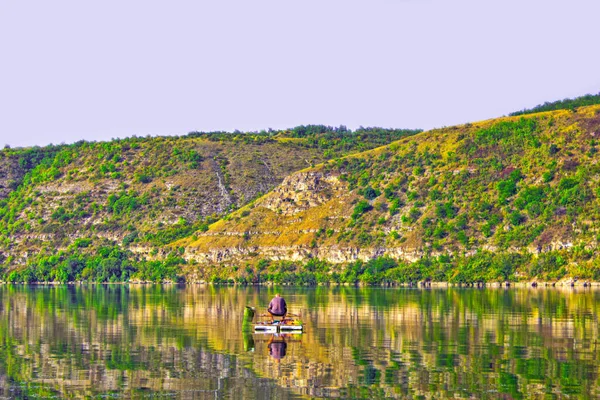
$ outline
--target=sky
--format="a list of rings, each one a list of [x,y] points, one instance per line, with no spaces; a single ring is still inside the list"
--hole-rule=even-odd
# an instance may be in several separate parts
[[[149,135],[181,135],[192,131],[281,129],[304,124],[315,124],[429,129],[496,117],[547,101],[600,92],[600,45],[597,19],[600,12],[599,0],[309,0],[295,1],[187,0],[0,0],[0,145],[31,146]]]

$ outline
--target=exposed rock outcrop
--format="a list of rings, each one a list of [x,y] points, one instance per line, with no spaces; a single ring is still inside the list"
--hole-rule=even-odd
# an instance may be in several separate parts
[[[335,190],[341,187],[338,176],[327,175],[319,171],[310,171],[308,172],[300,172],[292,175],[285,178],[282,184],[275,188],[261,203],[262,206],[273,211],[286,215],[294,215],[322,204],[330,200]]]
[[[13,190],[17,187],[25,174],[25,170],[19,166],[18,157],[14,156],[6,156],[0,155],[0,199],[6,198],[10,193]]]

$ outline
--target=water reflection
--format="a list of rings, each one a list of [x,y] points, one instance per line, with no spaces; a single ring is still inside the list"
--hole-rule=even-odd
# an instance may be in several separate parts
[[[265,308],[276,289],[270,288],[235,288],[156,286],[0,286],[0,397],[92,397],[106,394],[114,397],[251,398],[337,397],[374,398],[472,398],[599,397],[598,372],[598,321],[600,292],[590,290],[444,289],[435,290],[347,288],[282,288],[291,312],[301,313],[306,328],[303,334],[278,335],[243,332],[242,321],[245,304]]]
[[[285,339],[285,335],[283,334],[279,335],[274,333],[269,340],[268,344],[269,354],[275,361],[279,362],[286,355],[287,347],[287,343]]]

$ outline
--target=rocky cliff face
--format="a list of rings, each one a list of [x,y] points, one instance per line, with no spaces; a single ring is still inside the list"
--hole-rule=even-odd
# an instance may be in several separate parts
[[[239,260],[259,254],[272,259],[301,260],[311,257],[324,257],[327,250],[323,247],[315,248],[310,241],[321,230],[325,231],[327,226],[331,229],[337,225],[337,220],[346,218],[345,214],[350,210],[354,195],[347,190],[347,185],[339,180],[339,176],[318,170],[299,172],[288,177],[272,192],[236,213],[227,221],[219,221],[207,233],[199,233],[196,240],[188,239],[180,244],[188,245],[185,256],[198,262],[208,264]],[[340,259],[346,257],[344,249],[338,251]]]
[[[365,261],[384,255],[411,261],[415,261],[423,256],[424,251],[408,247],[376,246],[361,246],[354,243],[338,243],[335,237],[344,232],[351,220],[354,204],[360,197],[348,190],[348,185],[340,180],[338,175],[317,169],[293,174],[269,194],[259,200],[250,208],[241,210],[228,221],[221,221],[213,226],[208,232],[197,234],[197,240],[185,240],[179,243],[187,245],[184,257],[204,265],[243,263],[249,259],[264,258],[275,260],[302,261],[315,258],[334,263],[347,263],[359,260]]]
[[[339,181],[338,177],[320,172],[315,171],[297,173],[285,178],[283,182],[261,201],[260,205],[272,211],[282,215],[291,216],[318,206],[330,200],[334,194],[341,194],[343,189]]]

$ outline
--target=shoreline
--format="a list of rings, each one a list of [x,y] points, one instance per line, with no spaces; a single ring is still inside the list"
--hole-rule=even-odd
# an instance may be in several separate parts
[[[567,288],[583,288],[587,289],[594,288],[600,288],[600,281],[594,281],[570,279],[558,281],[522,281],[457,283],[445,282],[422,281],[414,283],[386,283],[371,285],[359,282],[355,283],[340,283],[336,282],[320,283],[313,285],[302,285],[282,283],[279,284],[271,282],[251,283],[239,283],[231,282],[217,283],[205,281],[178,282],[166,281],[162,282],[140,281],[112,282],[89,282],[85,281],[65,282],[12,282],[0,281],[0,285],[31,286],[74,286],[121,285],[141,286],[160,285],[187,286],[234,286],[249,287],[254,286],[258,287],[265,286],[313,287],[320,287],[324,286],[335,287],[349,287],[366,288],[370,287],[375,288],[379,287],[386,288],[418,288],[422,289],[437,288],[472,288],[476,289],[493,288],[501,288],[505,289],[516,288],[530,288],[534,289],[541,288],[558,288],[562,289]]]

